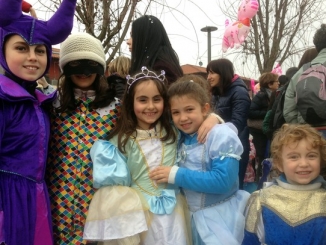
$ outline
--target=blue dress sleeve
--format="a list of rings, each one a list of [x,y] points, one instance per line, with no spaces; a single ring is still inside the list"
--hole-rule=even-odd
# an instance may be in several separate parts
[[[95,142],[90,151],[90,155],[93,163],[93,184],[94,188],[99,188],[102,186],[113,186],[115,185],[130,186],[131,182],[131,175],[126,163],[127,158],[119,151],[117,147],[109,141],[99,140]]]
[[[211,162],[211,169],[205,172],[195,171],[185,168],[179,168],[176,174],[175,184],[183,188],[199,192],[218,194],[222,194],[227,193],[231,190],[238,179],[239,163],[240,156],[243,150],[242,144],[237,135],[237,131],[233,124],[226,123],[226,124],[215,125],[209,133],[206,144],[207,153]]]

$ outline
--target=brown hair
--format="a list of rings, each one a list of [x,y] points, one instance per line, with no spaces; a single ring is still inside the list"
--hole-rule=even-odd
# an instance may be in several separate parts
[[[185,81],[181,81],[174,83],[170,86],[168,90],[168,96],[170,101],[172,98],[176,96],[180,97],[181,96],[187,96],[192,99],[196,100],[201,106],[203,106],[208,103],[209,105],[210,101],[207,96],[207,91],[203,90],[205,89],[200,86],[200,84],[187,80]]]
[[[125,153],[125,147],[129,139],[136,130],[138,122],[134,110],[134,101],[135,91],[136,87],[142,83],[147,81],[151,81],[155,83],[159,92],[163,99],[164,107],[163,112],[161,116],[158,120],[161,124],[161,126],[165,129],[166,133],[161,139],[161,141],[169,141],[169,143],[173,143],[176,139],[176,135],[171,125],[170,118],[170,113],[168,101],[166,84],[159,79],[151,78],[146,77],[144,74],[138,74],[137,78],[138,80],[131,85],[128,89],[128,94],[126,91],[122,100],[121,115],[117,122],[116,127],[109,133],[108,139],[111,139],[113,136],[118,135],[118,148],[121,152]]]
[[[320,132],[319,132],[314,128],[307,124],[285,124],[276,132],[271,145],[271,153],[273,160],[274,167],[281,166],[282,162],[282,152],[283,146],[288,145],[292,143],[296,143],[302,140],[306,140],[310,143],[312,148],[316,149],[318,148],[320,153],[321,159],[321,167],[324,167],[326,164],[326,139],[324,139]]]
[[[260,88],[269,88],[269,85],[273,83],[278,80],[278,75],[271,72],[268,72],[264,73],[260,76],[258,80],[259,80]]]
[[[131,59],[127,57],[123,56],[119,56],[110,62],[108,66],[108,71],[110,75],[114,74],[114,73],[120,76],[121,77],[125,78],[129,73],[130,68],[131,64]]]
[[[316,48],[312,48],[307,50],[303,53],[303,54],[301,58],[299,63],[298,68],[300,68],[305,64],[312,61],[313,59],[317,57],[318,53]]]
[[[191,81],[192,81],[198,84],[206,91],[209,101],[211,101],[211,95],[210,90],[211,90],[209,82],[206,79],[199,75],[191,74],[187,74],[178,79],[176,82]]]
[[[220,77],[220,82],[218,86],[219,87],[212,88],[212,94],[215,95],[224,95],[226,91],[231,84],[234,76],[234,68],[233,64],[230,60],[223,58],[219,58],[221,59],[214,60],[209,62],[206,69],[207,73],[211,71],[219,75]]]
[[[58,81],[58,88],[60,103],[60,107],[54,110],[59,113],[68,112],[74,111],[78,107],[77,102],[75,98],[74,91],[75,86],[72,81],[71,77],[67,77],[62,73]],[[115,100],[114,97],[115,92],[111,89],[110,89],[108,85],[105,77],[97,74],[94,82],[93,83],[96,96],[94,100],[90,104],[90,108],[93,109],[102,108],[108,105]]]

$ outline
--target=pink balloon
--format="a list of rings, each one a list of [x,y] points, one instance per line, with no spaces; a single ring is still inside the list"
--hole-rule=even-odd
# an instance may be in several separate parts
[[[255,80],[251,78],[250,81],[251,91],[252,89],[253,93],[254,95],[255,87]]]
[[[237,21],[231,25],[227,26],[224,34],[222,44],[222,48],[223,52],[226,52],[228,48],[234,48],[232,47],[239,48],[246,38],[250,30],[250,27],[246,25],[239,21]]]
[[[238,20],[240,20],[248,18],[250,19],[255,16],[258,11],[259,7],[259,4],[257,0],[242,0],[241,4],[238,10]]]
[[[282,75],[283,71],[282,73],[282,69],[279,63],[278,62],[271,72],[278,75],[278,76]]]
[[[229,26],[229,24],[230,24],[228,19],[226,19],[225,22],[225,27]]]

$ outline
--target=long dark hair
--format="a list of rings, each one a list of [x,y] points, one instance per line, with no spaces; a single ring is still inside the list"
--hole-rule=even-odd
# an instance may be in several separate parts
[[[307,50],[303,53],[303,54],[299,62],[298,67],[299,69],[305,64],[309,62],[310,62],[317,57],[318,53],[317,49],[316,48],[312,48]]]
[[[145,15],[135,20],[132,24],[132,29],[131,33],[132,41],[131,64],[130,73],[133,74],[142,69],[140,68],[144,66],[150,69],[154,69],[157,62],[159,62],[163,66],[166,73],[170,73],[174,74],[178,77],[182,77],[183,72],[180,66],[178,57],[176,53],[173,49],[165,29],[163,25],[159,19],[154,16],[149,15]],[[171,81],[167,78],[169,83],[173,82],[175,81]]]
[[[166,133],[161,139],[161,141],[170,141],[167,143],[173,143],[176,139],[176,135],[171,125],[170,117],[170,113],[168,100],[167,93],[167,89],[165,84],[157,79],[153,79],[146,77],[139,79],[130,86],[128,91],[129,92],[125,91],[121,111],[121,115],[117,122],[116,126],[110,133],[107,139],[111,139],[113,136],[118,135],[118,148],[121,152],[125,153],[125,147],[128,141],[131,136],[136,130],[138,122],[136,116],[134,112],[134,104],[135,88],[140,84],[146,81],[153,81],[156,85],[159,92],[163,99],[164,103],[164,108],[161,117],[157,120],[161,123],[161,127],[165,129]]]
[[[60,103],[60,107],[55,110],[59,113],[68,112],[72,112],[78,107],[77,102],[75,99],[74,90],[75,87],[72,81],[71,77],[66,77],[63,73],[59,79],[58,87]],[[108,84],[105,77],[97,74],[94,82],[95,98],[90,104],[90,108],[93,109],[102,108],[110,104],[114,100],[115,92],[114,90],[109,88]]]
[[[218,86],[212,88],[212,94],[215,95],[224,95],[226,91],[231,84],[234,76],[234,68],[233,64],[230,60],[223,58],[215,60],[214,60],[208,63],[206,70],[208,74],[211,71],[218,74],[220,77],[220,81]]]

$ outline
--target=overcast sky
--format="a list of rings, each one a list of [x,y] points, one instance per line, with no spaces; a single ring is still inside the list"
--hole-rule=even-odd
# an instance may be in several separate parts
[[[161,0],[160,2],[169,7],[162,8],[162,4],[152,3],[151,8],[147,10],[146,14],[151,14],[158,17],[162,22],[166,29],[173,47],[178,54],[181,65],[188,64],[199,65],[200,60],[206,68],[208,55],[207,54],[207,33],[201,31],[202,28],[206,26],[214,26],[218,28],[218,30],[211,33],[211,58],[214,59],[220,58],[224,56],[234,62],[237,73],[249,77],[258,78],[259,74],[254,74],[243,66],[236,63],[236,57],[230,54],[232,49],[223,54],[221,45],[225,27],[224,23],[227,17],[223,15],[219,7],[219,2],[225,2],[227,5],[231,0],[207,0],[203,1],[193,0]],[[144,7],[148,0],[142,0],[137,4],[139,12],[144,13]],[[122,54],[126,56],[131,56],[125,42],[124,42],[121,47]],[[27,0],[37,8],[39,7],[38,0]],[[236,21],[236,19],[230,19],[231,23]],[[236,15],[236,10],[230,9],[229,11],[235,12]],[[75,32],[79,31],[76,27],[74,31]],[[239,0],[238,7],[240,4],[241,0]],[[46,19],[50,17],[46,15]],[[127,38],[130,37],[128,33]]]

